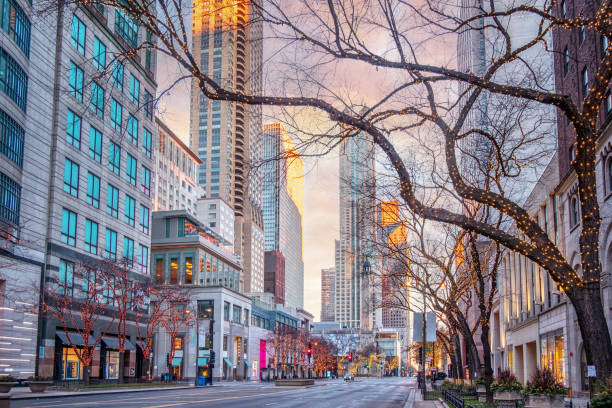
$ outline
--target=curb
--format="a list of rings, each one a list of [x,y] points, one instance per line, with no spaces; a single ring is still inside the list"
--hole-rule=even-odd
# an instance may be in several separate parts
[[[97,391],[66,391],[61,394],[47,393],[43,393],[36,395],[28,395],[28,393],[22,393],[25,395],[13,394],[9,395],[11,400],[20,400],[37,399],[54,398],[75,397],[80,396],[101,395],[106,395],[150,391],[162,391],[179,389],[187,389],[206,388],[204,387],[198,387],[190,385],[191,386],[180,386],[157,388],[148,388],[144,387],[129,389],[103,390]],[[212,385],[211,387],[221,387]]]

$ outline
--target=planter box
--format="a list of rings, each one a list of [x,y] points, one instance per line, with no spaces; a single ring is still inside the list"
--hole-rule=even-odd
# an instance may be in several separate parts
[[[477,384],[476,387],[476,391],[478,394],[478,401],[481,402],[486,402],[486,389],[485,385],[479,384]]]
[[[531,394],[526,397],[526,403],[525,408],[555,408],[564,406],[564,395],[556,395],[552,396],[544,394]]]
[[[494,393],[494,399],[495,401],[506,402],[512,402],[517,401],[522,399],[519,391],[502,391],[500,392],[498,391]]]
[[[43,393],[49,386],[53,384],[53,382],[51,381],[27,381],[27,385],[28,385],[32,393]]]
[[[303,386],[314,385],[314,379],[284,379],[282,380],[276,380],[275,385],[278,386]]]
[[[15,382],[0,382],[0,393],[6,393],[10,392],[11,388],[19,383]]]

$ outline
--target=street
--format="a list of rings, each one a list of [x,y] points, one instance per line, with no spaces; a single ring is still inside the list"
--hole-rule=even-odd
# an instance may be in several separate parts
[[[306,388],[288,387],[278,387],[268,384],[246,384],[226,385],[206,388],[156,391],[75,397],[65,397],[12,401],[11,408],[38,408],[85,407],[108,408],[128,407],[133,408],[200,407],[279,407],[353,408],[377,406],[377,408],[394,407],[402,407],[416,385],[414,378],[393,378],[381,379],[358,378],[353,382],[345,382],[338,380],[318,383],[314,386]]]

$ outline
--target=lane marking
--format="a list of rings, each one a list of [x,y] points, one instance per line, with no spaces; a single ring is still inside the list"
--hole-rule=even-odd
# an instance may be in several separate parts
[[[289,390],[287,391],[272,392],[268,393],[254,394],[246,396],[238,396],[221,398],[217,398],[204,400],[184,402],[180,402],[171,404],[149,406],[145,408],[164,408],[185,405],[210,402],[228,400],[240,399],[259,396],[266,396],[273,395],[284,394],[292,392],[295,392],[295,390]]]

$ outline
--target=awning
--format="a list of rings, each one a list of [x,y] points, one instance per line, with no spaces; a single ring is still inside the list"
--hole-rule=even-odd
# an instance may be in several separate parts
[[[248,360],[244,360],[245,365],[250,368],[251,368],[251,364]]]
[[[102,337],[102,341],[106,344],[106,348],[115,349],[119,349],[119,339],[114,337]],[[124,349],[126,350],[135,351],[136,349],[132,343],[126,338],[124,344]]]
[[[197,360],[197,364],[199,367],[206,366],[208,363],[208,358],[204,357],[199,357]]]
[[[80,346],[84,345],[83,337],[76,333],[69,333],[70,339],[68,337],[65,332],[56,332],[56,336],[58,336],[63,344],[68,345]],[[94,336],[89,335],[88,344],[89,346],[93,346],[95,342]]]
[[[231,361],[227,358],[224,358],[225,363],[231,368],[233,367],[233,365]]]
[[[180,366],[182,359],[181,357],[174,357],[172,361],[172,365],[173,367],[178,366]]]

